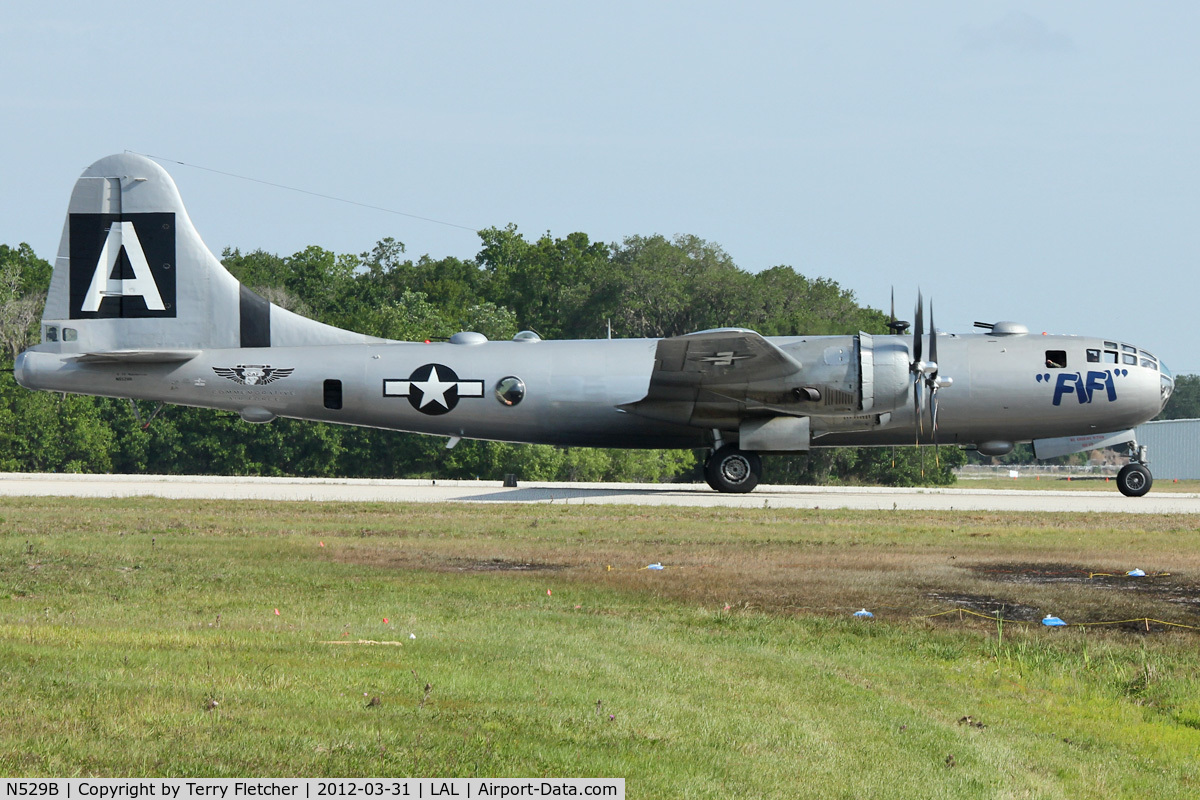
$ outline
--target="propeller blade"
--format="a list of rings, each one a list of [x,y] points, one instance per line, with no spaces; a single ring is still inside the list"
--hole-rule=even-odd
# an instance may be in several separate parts
[[[932,436],[935,449],[935,463],[940,470],[940,454],[937,419],[938,413],[937,393],[939,388],[936,381],[931,391],[930,405],[931,407],[932,431]]]
[[[894,285],[891,288],[891,298],[889,320],[886,326],[893,335],[902,335],[909,327],[908,322],[897,320],[895,312],[895,298]]]
[[[934,322],[934,317],[933,302],[931,298],[930,307],[930,361],[934,364],[934,369],[930,376],[930,381],[935,380],[938,373],[937,368],[938,364],[937,345],[937,331]]]
[[[923,298],[919,289],[917,305],[915,312],[914,343],[913,357],[914,365],[922,361],[924,328],[923,323]]]
[[[935,464],[940,470],[940,452],[938,436],[937,417],[937,412],[938,408],[937,401],[937,393],[938,387],[936,382],[931,390],[931,396],[930,400],[932,424],[932,436],[935,449]],[[931,325],[932,323],[932,311],[931,313]]]
[[[938,426],[937,422],[938,412],[938,404],[937,400],[938,386],[935,382],[930,391],[930,405],[932,429],[935,447],[937,444],[937,438]]]
[[[914,392],[915,414],[917,419],[919,432],[923,434],[923,396],[924,378],[918,371],[914,379]]]

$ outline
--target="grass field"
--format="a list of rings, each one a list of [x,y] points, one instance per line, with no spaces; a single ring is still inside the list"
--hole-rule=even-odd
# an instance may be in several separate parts
[[[1200,630],[1145,622],[1051,630],[1036,623],[1049,612],[1075,623],[1149,619],[1200,627],[1200,538],[1194,518],[1169,516],[747,510],[578,506],[429,506],[30,498],[0,501],[0,689],[0,774],[7,776],[625,776],[629,797],[1196,797],[1200,786]],[[1004,624],[957,612],[1003,613]],[[850,616],[862,606],[877,614],[873,621]],[[1136,566],[1151,577],[1117,577]]]

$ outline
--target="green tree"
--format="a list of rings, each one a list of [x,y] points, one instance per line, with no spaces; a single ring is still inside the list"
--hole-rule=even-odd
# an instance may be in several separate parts
[[[396,300],[365,313],[359,320],[364,324],[360,329],[366,333],[403,341],[419,341],[445,339],[455,332],[456,327],[424,293],[406,290]]]
[[[14,428],[6,428],[0,441],[4,446],[3,462],[10,468],[20,471],[57,472],[107,472],[111,470],[112,431],[103,421],[93,398],[74,395],[62,395],[45,392],[31,392],[17,385],[11,372],[0,373],[0,421],[12,421]]]
[[[630,236],[613,248],[609,276],[612,286],[606,293],[603,315],[612,318],[614,328],[621,336],[644,337],[674,336],[709,328],[750,325],[757,314],[758,299],[752,290],[754,277],[737,267],[720,246],[691,235],[680,235],[671,240],[657,236]]]
[[[519,330],[516,312],[488,301],[471,305],[458,315],[460,322],[459,329],[480,332],[492,340],[511,339]]]
[[[809,279],[788,266],[777,266],[755,274],[753,280],[759,301],[758,311],[752,323],[763,335],[818,335],[853,334],[862,331],[870,333],[887,333],[887,316],[877,310],[859,306],[852,291],[843,289],[835,282],[825,278]]]
[[[953,470],[966,463],[966,452],[955,446],[943,446],[939,448],[905,446],[901,447],[857,447],[811,450],[807,456],[764,456],[764,483],[789,484],[863,484],[897,486],[945,485],[954,483],[956,478]]]
[[[45,293],[48,289],[53,268],[49,262],[37,256],[28,243],[21,243],[15,248],[0,243],[0,268],[15,265],[20,276],[20,282],[16,292],[18,296]]]
[[[605,287],[599,278],[609,272],[609,249],[606,244],[592,242],[584,233],[573,233],[564,238],[553,238],[547,233],[535,242],[527,242],[512,224],[503,229],[491,228],[479,231],[483,246],[477,259],[488,274],[488,296],[495,304],[513,309],[521,327],[533,329],[548,338],[599,338],[602,334],[603,318],[597,315],[596,306],[601,304]]]
[[[10,366],[18,353],[39,340],[39,322],[44,305],[51,272],[50,264],[36,256],[28,244],[23,243],[14,249],[6,245],[0,245],[0,344],[0,361]]]
[[[356,301],[356,273],[361,263],[358,256],[339,255],[316,246],[311,246],[285,258],[259,250],[244,255],[238,250],[226,249],[222,255],[222,263],[240,282],[281,306],[329,324],[352,328],[360,306]]]

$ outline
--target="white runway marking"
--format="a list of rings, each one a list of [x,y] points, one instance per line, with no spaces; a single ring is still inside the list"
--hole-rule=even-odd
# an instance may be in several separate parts
[[[620,504],[760,508],[885,509],[991,511],[1042,511],[1164,514],[1169,513],[1200,514],[1200,494],[1154,493],[1141,498],[1125,498],[1114,487],[1096,491],[987,490],[966,488],[912,489],[865,487],[761,486],[750,495],[718,494],[702,484],[606,484],[523,482],[514,489],[492,481],[456,481],[109,475],[79,475],[0,473],[0,496],[136,497],[151,496],[178,499],[225,499],[350,502]]]

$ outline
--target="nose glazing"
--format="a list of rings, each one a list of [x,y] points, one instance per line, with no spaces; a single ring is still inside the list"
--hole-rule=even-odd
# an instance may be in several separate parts
[[[1159,361],[1160,375],[1160,381],[1161,403],[1160,410],[1166,406],[1170,398],[1175,387],[1175,383],[1173,375],[1165,363]]]

